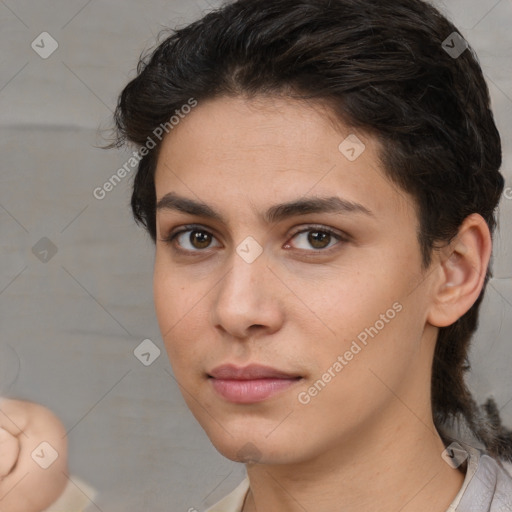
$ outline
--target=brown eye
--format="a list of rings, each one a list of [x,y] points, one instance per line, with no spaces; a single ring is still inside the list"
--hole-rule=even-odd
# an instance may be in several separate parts
[[[198,249],[205,249],[210,245],[213,238],[210,234],[203,231],[194,230],[190,232],[189,239],[190,244],[194,247]]]
[[[319,231],[310,231],[308,235],[308,242],[316,249],[322,249],[328,246],[332,236],[328,233]]]
[[[348,240],[341,234],[339,234],[326,227],[321,228],[312,226],[297,233],[292,237],[293,243],[293,247],[297,249],[306,250],[310,252],[326,250],[338,244]]]
[[[200,227],[190,226],[183,226],[185,229],[172,233],[167,237],[162,239],[162,241],[173,246],[178,251],[183,253],[188,252],[188,253],[201,252],[206,249],[214,247],[222,247],[217,241],[215,245],[212,243],[217,240],[209,231]]]

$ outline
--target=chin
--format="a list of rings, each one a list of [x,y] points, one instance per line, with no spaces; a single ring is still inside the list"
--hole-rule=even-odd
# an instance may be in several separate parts
[[[219,432],[217,428],[215,433],[207,432],[208,437],[218,452],[225,457],[235,462],[248,464],[252,463],[269,464],[287,464],[295,461],[297,454],[297,443],[290,443],[290,436],[273,436],[268,437],[268,432],[259,434],[254,432],[251,436],[246,432],[231,436],[225,431]],[[289,440],[287,444],[285,437]]]

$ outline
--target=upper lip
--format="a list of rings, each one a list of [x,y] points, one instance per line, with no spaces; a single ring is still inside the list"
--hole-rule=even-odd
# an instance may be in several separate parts
[[[252,364],[244,367],[239,367],[232,364],[226,364],[217,367],[210,371],[208,375],[217,379],[236,380],[248,380],[269,378],[288,379],[300,377],[300,375],[283,371],[270,367],[256,364]]]

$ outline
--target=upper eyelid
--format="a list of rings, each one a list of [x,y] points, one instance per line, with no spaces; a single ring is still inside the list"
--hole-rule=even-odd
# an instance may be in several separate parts
[[[164,239],[169,239],[190,231],[203,231],[212,235],[217,239],[218,237],[214,234],[215,230],[210,229],[212,228],[207,228],[201,225],[197,224],[193,224],[189,225],[182,225],[176,228],[169,231],[167,235],[164,236]]]

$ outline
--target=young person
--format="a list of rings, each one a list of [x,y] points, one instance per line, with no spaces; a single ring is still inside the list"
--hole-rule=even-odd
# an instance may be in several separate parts
[[[479,409],[464,381],[469,343],[477,325],[478,311],[488,280],[495,212],[503,187],[500,140],[490,108],[489,92],[475,55],[454,26],[432,6],[420,0],[238,0],[173,33],[139,62],[138,75],[122,90],[116,112],[117,146],[127,142],[137,145],[139,159],[132,198],[133,213],[155,242],[154,295],[158,321],[171,364],[188,406],[221,455],[246,463],[248,477],[234,492],[209,510],[226,512],[283,511],[485,511],[512,510],[512,481],[499,459],[512,460],[511,432],[502,426],[492,399]],[[465,429],[472,437],[459,437]]]

